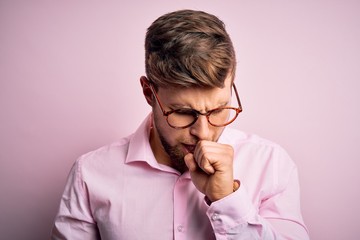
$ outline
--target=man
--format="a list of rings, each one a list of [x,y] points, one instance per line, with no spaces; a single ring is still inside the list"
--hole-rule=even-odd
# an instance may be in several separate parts
[[[184,10],[166,14],[157,19],[148,29],[145,40],[146,60],[146,76],[140,78],[143,93],[147,102],[152,108],[152,112],[134,134],[115,143],[87,154],[78,159],[71,171],[55,222],[51,239],[116,239],[137,240],[187,239],[194,240],[225,239],[309,239],[300,211],[297,168],[283,149],[272,142],[225,127],[235,120],[242,109],[238,93],[234,83],[236,62],[233,46],[223,24],[217,17],[200,11]],[[233,105],[231,101],[233,95],[236,101]]]

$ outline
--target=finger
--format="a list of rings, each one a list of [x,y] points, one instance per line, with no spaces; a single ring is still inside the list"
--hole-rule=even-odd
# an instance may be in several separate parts
[[[215,172],[215,170],[210,161],[211,153],[207,153],[201,152],[198,154],[198,158],[196,159],[195,160],[197,164],[205,173],[210,174],[214,174]]]
[[[204,141],[199,141],[196,146],[194,152],[194,157],[198,165],[200,166],[203,160],[203,157],[204,153],[208,147],[207,148],[206,144],[207,146],[206,141],[202,140]]]
[[[207,141],[202,141],[198,143],[194,152],[194,157],[197,164],[205,173],[210,174],[214,174],[215,172],[215,170],[211,163],[212,147],[211,141],[210,144],[207,144]]]
[[[204,172],[210,175],[215,173],[215,171],[214,167],[210,164],[208,160],[204,160],[202,165],[200,167]]]
[[[220,149],[221,145],[215,142],[208,141],[204,140],[200,141],[199,141],[194,151],[194,155],[195,159],[199,159],[200,160],[204,154],[205,153],[217,152],[218,150],[216,149]]]
[[[189,153],[185,155],[184,159],[185,163],[188,168],[190,172],[196,171],[198,167],[193,154]]]

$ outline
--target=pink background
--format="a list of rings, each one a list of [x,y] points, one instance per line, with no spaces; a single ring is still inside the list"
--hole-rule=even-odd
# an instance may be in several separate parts
[[[360,110],[359,106],[360,68],[360,2],[347,0],[311,1],[198,1],[183,0],[176,3],[168,1],[143,1],[133,0],[128,3],[91,1],[11,1],[1,0],[0,5],[0,120],[0,227],[1,239],[46,239],[49,234],[69,169],[77,157],[86,152],[111,142],[134,131],[150,110],[142,96],[138,79],[144,72],[143,40],[146,29],[154,19],[164,13],[177,9],[190,8],[208,11],[223,19],[233,39],[238,57],[237,83],[245,110],[233,126],[248,132],[253,132],[277,142],[286,148],[299,167],[302,192],[302,202],[303,214],[312,239],[356,239],[360,234],[360,186],[360,145]]]

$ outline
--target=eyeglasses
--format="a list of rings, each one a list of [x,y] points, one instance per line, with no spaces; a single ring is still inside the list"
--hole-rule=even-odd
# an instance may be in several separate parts
[[[232,123],[236,119],[240,112],[242,112],[242,108],[238,92],[234,83],[232,84],[237,100],[238,104],[238,108],[227,106],[216,108],[205,113],[202,113],[194,109],[184,108],[177,109],[168,111],[165,111],[157,94],[152,83],[149,83],[151,90],[154,95],[159,106],[169,126],[176,129],[182,129],[187,128],[194,124],[198,119],[200,115],[206,116],[207,120],[209,124],[215,127],[223,127]]]

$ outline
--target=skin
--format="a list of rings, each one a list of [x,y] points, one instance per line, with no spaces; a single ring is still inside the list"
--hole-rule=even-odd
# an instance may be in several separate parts
[[[152,128],[149,141],[155,157],[159,163],[172,167],[182,173],[189,170],[193,182],[197,189],[208,197],[211,202],[216,201],[225,197],[233,192],[234,183],[233,174],[233,149],[230,145],[222,144],[217,142],[225,127],[214,127],[209,124],[205,116],[200,116],[195,124],[185,129],[175,129],[169,126],[159,107],[151,90],[147,78],[143,76],[140,80],[145,98],[150,106],[152,106],[153,118],[153,128]],[[165,111],[178,108],[190,108],[195,109],[203,113],[221,106],[229,105],[231,101],[231,77],[229,76],[225,81],[225,87],[208,89],[198,88],[180,89],[166,88],[159,88],[157,93]]]

